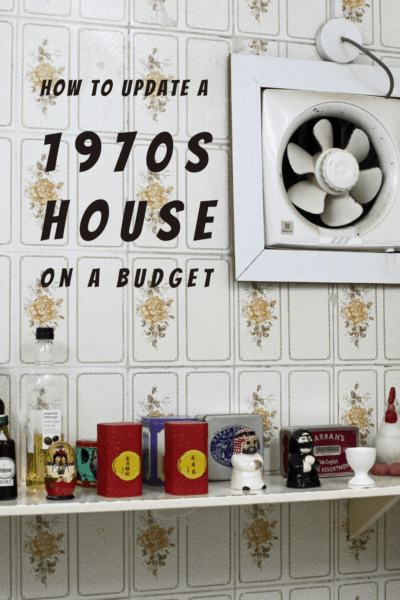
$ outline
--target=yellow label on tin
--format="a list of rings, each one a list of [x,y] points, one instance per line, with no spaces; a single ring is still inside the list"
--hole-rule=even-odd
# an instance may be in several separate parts
[[[207,459],[204,453],[198,450],[191,450],[182,455],[178,462],[178,469],[181,474],[190,479],[196,479],[200,477],[205,473],[207,466]]]
[[[115,458],[112,464],[112,469],[115,474],[121,479],[125,481],[131,481],[137,477],[140,473],[141,469],[141,461],[139,455],[134,452],[130,451],[125,451]]]

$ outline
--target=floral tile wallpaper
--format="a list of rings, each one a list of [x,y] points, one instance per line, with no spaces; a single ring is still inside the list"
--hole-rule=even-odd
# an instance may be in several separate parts
[[[315,31],[333,14],[329,0],[5,0],[0,0],[0,173],[1,177],[0,230],[0,395],[12,417],[13,436],[18,442],[20,479],[24,481],[24,437],[16,425],[24,420],[26,376],[34,360],[34,330],[39,324],[56,328],[56,358],[68,401],[68,439],[95,438],[97,422],[137,420],[146,415],[162,416],[249,412],[262,415],[266,472],[279,474],[279,429],[286,424],[347,424],[359,426],[361,443],[369,446],[384,414],[384,401],[391,386],[400,387],[400,286],[238,283],[233,278],[232,222],[228,60],[232,52],[262,56],[319,59],[315,47]],[[0,518],[0,600],[92,599],[207,600],[397,600],[400,596],[400,506],[395,506],[356,541],[348,542],[348,503],[319,502],[314,505],[262,505],[201,510],[12,518]],[[391,65],[400,65],[400,3],[396,0],[342,0],[342,16],[360,28],[364,43]],[[203,78],[209,78],[209,96],[91,97],[90,79],[112,79],[118,88],[126,78],[189,80],[193,90]],[[84,243],[77,234],[80,219],[93,195],[106,198],[111,205],[109,226],[97,241]],[[172,288],[166,278],[153,290],[149,285],[151,269],[162,266],[166,273],[178,268],[185,279],[191,269],[214,270],[211,287]],[[122,211],[126,200],[148,200],[142,236],[131,244],[122,243],[119,234]],[[159,174],[147,170],[146,151],[153,136],[162,131],[172,132],[175,149],[168,169]],[[66,198],[71,201],[64,239],[39,242],[47,202],[55,200],[57,212]],[[197,175],[186,171],[189,137],[205,129],[213,132],[207,171]],[[102,139],[102,155],[94,169],[80,173],[75,150],[76,135],[94,129]],[[167,243],[153,235],[161,223],[160,210],[170,199],[184,201],[179,238]],[[211,239],[193,241],[199,201],[218,197]],[[138,130],[126,171],[114,173],[108,166],[118,158],[117,133]],[[45,133],[63,131],[56,171],[45,174],[49,147],[42,144]],[[54,85],[58,79],[83,78],[80,98],[54,95]],[[142,270],[143,287],[114,287],[118,269]],[[39,283],[42,271],[50,266],[56,270],[53,284],[44,290]],[[101,268],[102,286],[86,287],[92,268]],[[59,287],[62,269],[74,270],[71,288]],[[53,78],[51,95],[39,97],[41,78]]]

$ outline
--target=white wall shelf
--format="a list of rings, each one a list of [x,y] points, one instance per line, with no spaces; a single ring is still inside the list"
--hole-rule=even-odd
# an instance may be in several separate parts
[[[349,478],[342,477],[322,480],[322,487],[318,489],[304,490],[291,490],[286,487],[286,480],[278,475],[264,477],[268,489],[264,492],[247,493],[235,492],[229,489],[229,482],[209,483],[209,494],[200,496],[172,496],[164,492],[163,488],[154,488],[144,485],[143,496],[134,498],[110,499],[98,496],[95,490],[89,490],[77,487],[75,491],[75,499],[63,502],[46,500],[46,493],[31,494],[23,486],[19,490],[18,500],[0,503],[0,516],[13,516],[45,514],[109,512],[124,511],[192,508],[199,507],[232,506],[255,504],[296,502],[383,497],[400,497],[400,477],[375,477],[376,487],[362,489],[351,489],[347,484]]]

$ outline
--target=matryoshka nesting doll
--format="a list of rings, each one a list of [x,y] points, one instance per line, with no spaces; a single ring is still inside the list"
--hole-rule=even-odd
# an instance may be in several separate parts
[[[46,489],[48,494],[46,499],[53,500],[66,500],[75,498],[73,494],[76,484],[76,468],[74,458],[74,452],[72,446],[64,442],[57,442],[51,444],[47,451],[47,455],[45,479]]]

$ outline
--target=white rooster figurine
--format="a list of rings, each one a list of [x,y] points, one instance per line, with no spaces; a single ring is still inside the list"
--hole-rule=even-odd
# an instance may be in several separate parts
[[[388,475],[386,474],[398,475],[400,468],[400,421],[396,409],[397,401],[395,401],[396,392],[393,386],[389,392],[388,405],[385,416],[380,425],[377,433],[373,441],[373,445],[376,449],[377,453],[376,464],[372,471],[375,474]]]

